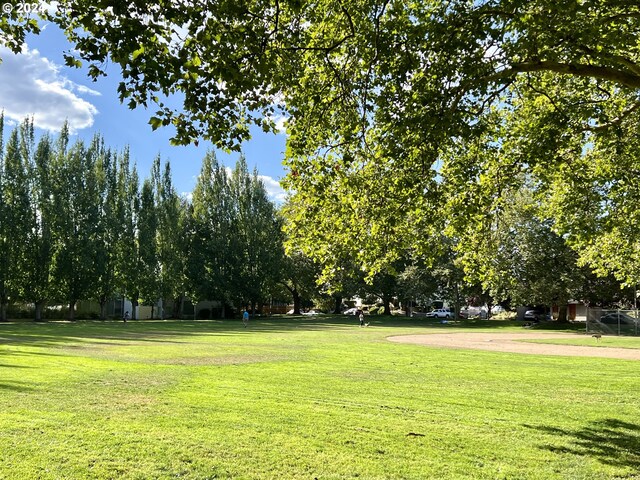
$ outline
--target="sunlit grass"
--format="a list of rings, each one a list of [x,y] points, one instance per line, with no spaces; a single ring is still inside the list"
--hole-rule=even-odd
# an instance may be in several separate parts
[[[578,479],[632,478],[640,468],[640,419],[638,362],[620,360],[542,356],[431,348],[387,342],[386,335],[461,331],[466,324],[444,325],[422,319],[375,319],[369,328],[359,328],[352,318],[319,317],[313,318],[254,320],[246,330],[239,321],[196,322],[0,324],[0,479],[112,478],[299,478],[309,479],[368,478],[469,478]],[[466,323],[475,330],[491,326],[503,331],[523,331],[504,323]]]

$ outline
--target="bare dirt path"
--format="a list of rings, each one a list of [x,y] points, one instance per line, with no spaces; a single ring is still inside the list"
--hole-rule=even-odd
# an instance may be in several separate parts
[[[640,349],[634,349],[607,347],[597,347],[595,337],[593,347],[589,346],[557,345],[525,342],[521,340],[536,339],[574,338],[580,337],[584,338],[585,334],[559,333],[543,333],[539,332],[521,333],[443,333],[419,335],[407,335],[387,337],[387,340],[398,343],[407,343],[435,347],[485,350],[489,351],[562,356],[581,356],[635,360],[640,360]]]

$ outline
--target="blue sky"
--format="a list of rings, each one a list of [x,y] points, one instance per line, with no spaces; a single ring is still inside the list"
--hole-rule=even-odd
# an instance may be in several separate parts
[[[22,54],[16,55],[0,46],[0,110],[4,110],[6,123],[13,125],[32,114],[40,132],[49,131],[56,133],[66,118],[73,129],[74,137],[88,140],[97,132],[103,135],[108,146],[120,150],[127,145],[142,177],[149,175],[152,160],[159,154],[163,161],[169,160],[172,168],[174,184],[178,192],[187,194],[193,190],[203,157],[208,149],[214,149],[209,142],[200,141],[198,146],[175,147],[170,145],[169,140],[173,133],[172,127],[167,127],[152,131],[148,121],[154,110],[137,109],[133,111],[119,102],[116,89],[120,78],[117,67],[108,68],[108,76],[94,83],[86,75],[85,70],[65,67],[62,54],[72,47],[55,25],[47,25],[41,35],[29,37]],[[279,202],[285,195],[277,182],[285,175],[282,163],[286,137],[283,130],[280,134],[266,134],[257,128],[252,130],[253,138],[242,146],[250,169],[257,168],[272,199]],[[239,157],[238,153],[228,154],[215,150],[219,161],[231,168]]]

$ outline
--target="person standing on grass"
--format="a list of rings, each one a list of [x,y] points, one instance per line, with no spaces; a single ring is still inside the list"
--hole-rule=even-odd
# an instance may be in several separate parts
[[[127,321],[129,318],[129,313],[130,312],[126,311],[123,317],[124,324],[125,323],[127,323]]]
[[[361,310],[360,309],[359,320],[360,327],[364,327],[365,326],[364,319],[364,312]]]
[[[243,315],[243,323],[245,328],[247,327],[249,319],[249,315],[248,310],[245,309]]]

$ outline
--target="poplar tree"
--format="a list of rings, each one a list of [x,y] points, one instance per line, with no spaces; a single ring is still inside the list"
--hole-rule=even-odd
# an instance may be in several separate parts
[[[160,292],[159,275],[160,265],[158,259],[157,238],[158,224],[154,190],[152,180],[147,178],[143,183],[141,192],[137,226],[137,237],[140,273],[139,279],[139,286],[140,298],[144,304],[153,306],[160,297]]]
[[[99,149],[94,168],[97,182],[97,187],[95,200],[97,203],[98,221],[95,227],[95,270],[96,282],[92,293],[100,305],[100,316],[102,320],[106,319],[106,310],[107,302],[113,298],[116,292],[117,285],[116,280],[117,246],[121,230],[121,221],[118,199],[116,158],[111,151],[103,147]]]
[[[154,186],[157,217],[157,248],[159,267],[159,275],[160,297],[164,299],[170,299],[174,302],[172,316],[175,317],[180,310],[185,288],[185,268],[186,264],[185,257],[184,213],[183,205],[172,184],[170,163],[166,162],[161,174],[160,167],[160,158],[156,157],[152,169],[152,178]]]
[[[48,134],[40,138],[30,166],[30,197],[31,201],[30,218],[30,232],[26,243],[27,251],[24,264],[26,270],[24,292],[24,299],[35,305],[35,321],[43,320],[42,314],[45,304],[52,299],[52,258],[54,243],[52,227],[56,213],[53,208],[52,199],[52,182],[51,175],[53,148],[52,141]]]
[[[97,278],[94,263],[96,259],[96,227],[99,221],[99,213],[96,199],[98,189],[95,166],[102,142],[95,137],[88,149],[79,140],[66,152],[67,133],[63,131],[56,160],[54,198],[56,214],[55,219],[55,245],[53,258],[56,284],[60,300],[67,302],[69,309],[68,316],[69,320],[75,320],[75,307],[78,301],[89,297],[91,287],[95,284]]]
[[[139,231],[138,227],[140,208],[139,180],[136,167],[130,168],[130,160],[129,149],[125,148],[124,152],[118,158],[118,177],[117,181],[119,218],[121,223],[116,249],[116,280],[121,296],[130,298],[132,305],[131,318],[135,320],[137,316],[137,308],[140,298],[140,286],[142,275],[139,242],[138,235]]]
[[[193,194],[192,224],[190,237],[189,260],[189,284],[192,298],[196,300],[215,299],[222,302],[222,317],[226,317],[226,303],[231,302],[231,289],[234,259],[231,250],[233,231],[233,210],[226,171],[218,162],[214,152],[207,152],[203,160],[201,170]]]
[[[27,243],[30,233],[30,203],[27,164],[28,159],[24,157],[29,154],[29,147],[23,144],[32,140],[32,125],[28,120],[19,127],[13,130],[7,144],[5,158],[4,185],[3,185],[5,205],[6,237],[5,246],[8,260],[7,277],[5,284],[5,302],[10,303],[22,300],[27,272],[25,262],[27,254]]]
[[[249,173],[245,158],[241,156],[229,178],[225,168],[219,165],[214,153],[208,153],[203,161],[202,169],[193,196],[193,222],[190,227],[189,272],[192,295],[196,299],[216,299],[223,302],[223,317],[226,313],[225,307],[227,303],[235,307],[250,306],[254,308],[260,301],[264,300],[279,280],[284,254],[281,241],[280,222],[276,216],[275,207],[269,200],[265,189],[256,172]]]
[[[264,185],[259,179],[256,169],[251,175],[248,170],[245,157],[242,155],[234,168],[230,183],[233,202],[236,206],[231,210],[234,214],[233,254],[235,261],[235,293],[239,301],[255,310],[256,305],[265,298],[278,281],[281,267],[284,260],[284,253],[282,245],[281,224],[277,216],[273,203],[269,200]]]

